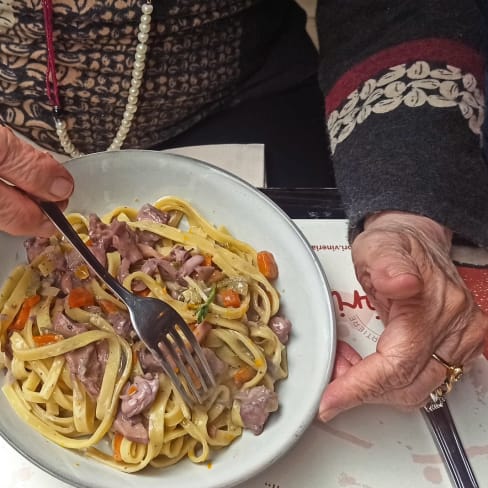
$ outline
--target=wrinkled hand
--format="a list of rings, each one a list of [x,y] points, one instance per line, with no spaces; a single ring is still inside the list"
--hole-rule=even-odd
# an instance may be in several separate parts
[[[59,202],[63,207],[73,190],[73,179],[66,169],[49,154],[39,151],[16,137],[8,128],[0,126],[0,177],[26,191],[44,200]],[[54,227],[34,203],[14,188],[0,180],[0,230],[15,235],[34,235],[48,237],[54,232]]]
[[[488,331],[488,317],[477,306],[449,257],[452,237],[450,231],[428,218],[400,212],[386,212],[369,217],[364,230],[353,242],[352,254],[358,280],[366,292],[385,326],[374,353],[363,359],[346,343],[338,343],[333,379],[326,389],[320,404],[319,417],[324,423],[342,412],[364,403],[376,403],[387,404],[407,410],[416,409],[426,404],[432,391],[442,383],[446,376],[446,368],[432,358],[434,352],[450,364],[468,367],[470,362],[482,352],[485,335]]]

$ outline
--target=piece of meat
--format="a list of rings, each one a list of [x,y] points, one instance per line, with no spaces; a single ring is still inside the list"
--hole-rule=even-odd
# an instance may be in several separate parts
[[[268,418],[270,413],[278,410],[278,401],[276,393],[263,386],[258,386],[250,389],[237,393],[235,398],[240,401],[240,415],[245,428],[250,429],[256,436],[263,431],[264,425]]]
[[[120,254],[122,258],[128,260],[130,265],[144,258],[137,244],[137,237],[135,232],[128,227],[127,223],[115,220],[111,223],[110,227],[113,233],[112,241],[112,245]]]
[[[290,321],[282,316],[277,315],[272,317],[269,322],[269,326],[277,336],[282,344],[286,344],[289,339],[289,335],[291,331],[292,325]]]
[[[24,241],[24,247],[26,251],[28,262],[30,263],[38,256],[45,251],[45,250],[50,244],[49,238],[38,237],[34,237],[28,239]]]
[[[72,351],[65,353],[65,359],[71,374],[77,378],[82,383],[90,397],[94,399],[98,397],[105,370],[105,366],[108,358],[108,345],[106,341],[100,341],[102,342],[92,343]],[[77,323],[70,320],[62,313],[58,313],[53,319],[53,327],[54,331],[66,337],[71,337],[80,334],[89,330],[88,324]]]
[[[53,318],[52,323],[54,331],[66,337],[71,337],[87,331],[89,330],[89,325],[84,323],[77,323],[71,320],[62,313],[57,313]]]
[[[120,410],[119,411],[112,425],[113,430],[121,434],[126,438],[134,442],[142,444],[148,444],[149,440],[148,431],[144,424],[142,415],[135,416],[131,418],[125,417]]]
[[[124,394],[120,395],[121,402],[120,409],[125,418],[131,418],[140,414],[151,407],[159,390],[159,379],[157,375],[147,373],[143,376],[136,376],[131,384],[129,381],[124,388]]]
[[[154,356],[151,352],[146,349],[141,349],[138,354],[138,357],[141,367],[145,373],[160,373],[164,372],[163,368],[158,360]]]
[[[202,350],[208,363],[211,370],[215,378],[217,378],[223,374],[228,368],[228,365],[224,362],[216,355],[212,349],[203,347]]]
[[[99,343],[90,344],[75,350],[65,353],[65,359],[71,374],[75,376],[83,385],[85,389],[92,399],[98,398],[102,382],[108,355],[108,346],[105,340]]]
[[[129,313],[122,311],[118,311],[116,312],[112,312],[107,315],[107,319],[114,329],[117,334],[127,340],[133,339],[134,331],[130,320]]]
[[[152,222],[159,223],[167,225],[170,219],[170,214],[166,212],[160,210],[148,203],[145,203],[140,209],[137,215],[137,220],[139,221],[148,220]]]
[[[195,254],[190,257],[186,260],[182,264],[178,271],[178,276],[179,278],[183,277],[188,276],[193,273],[196,267],[201,265],[204,261],[204,257],[199,254]]]

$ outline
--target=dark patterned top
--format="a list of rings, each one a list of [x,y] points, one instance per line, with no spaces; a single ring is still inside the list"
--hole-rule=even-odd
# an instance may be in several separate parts
[[[179,133],[214,111],[236,100],[246,83],[262,66],[273,41],[294,5],[286,0],[153,0],[154,9],[143,85],[140,91],[137,114],[123,147],[141,148],[150,147]],[[137,32],[143,0],[53,0],[54,41],[60,97],[70,136],[78,149],[83,152],[103,151],[109,146],[119,126],[127,99],[137,40]],[[0,0],[0,117],[8,125],[44,147],[62,153],[58,142],[45,89],[46,55],[45,29],[41,0]]]
[[[350,223],[350,239],[360,232],[365,216],[385,210],[401,210],[427,216],[478,245],[488,246],[488,166],[480,148],[480,138],[485,112],[482,32],[488,33],[478,5],[486,7],[486,1],[466,0],[391,1],[387,0],[331,0],[319,3],[317,14],[321,55],[320,78],[322,88],[326,96],[326,112],[330,143],[336,178]],[[485,155],[488,155],[488,141],[484,140]]]

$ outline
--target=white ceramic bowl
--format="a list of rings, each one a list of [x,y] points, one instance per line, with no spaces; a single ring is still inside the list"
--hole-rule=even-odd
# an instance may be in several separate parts
[[[0,394],[0,434],[18,451],[32,462],[61,480],[79,487],[116,488],[134,488],[142,486],[146,488],[229,488],[252,477],[282,456],[303,433],[316,414],[321,394],[330,378],[335,350],[335,323],[329,287],[320,265],[302,234],[282,210],[260,192],[233,175],[200,161],[153,151],[123,151],[88,155],[69,162],[67,166],[75,178],[77,186],[67,211],[104,213],[119,205],[139,206],[170,194],[187,199],[212,223],[225,226],[237,237],[260,249],[270,250],[275,255],[280,271],[277,287],[281,294],[284,313],[293,322],[293,331],[288,345],[289,377],[278,385],[280,409],[271,416],[262,434],[257,436],[247,431],[229,447],[213,455],[212,468],[185,461],[164,470],[149,469],[135,474],[125,474],[53,444],[25,425],[12,410],[4,396]],[[26,261],[22,240],[0,233],[0,281],[3,282],[14,265]]]

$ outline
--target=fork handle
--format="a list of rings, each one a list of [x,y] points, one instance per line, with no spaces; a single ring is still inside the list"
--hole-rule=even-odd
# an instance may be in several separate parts
[[[91,268],[109,287],[123,302],[127,304],[131,302],[132,294],[127,290],[115,279],[110,274],[81,239],[58,206],[55,203],[37,200],[34,196],[26,194],[31,200],[39,206],[42,211],[46,214],[56,227],[68,240],[81,255],[86,262]]]

